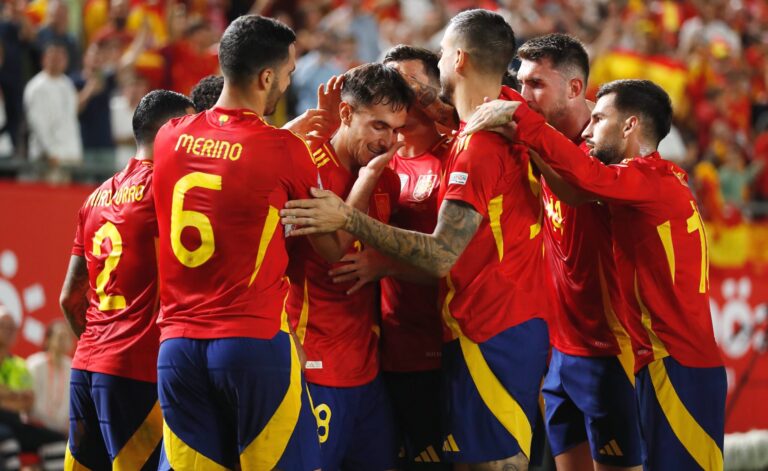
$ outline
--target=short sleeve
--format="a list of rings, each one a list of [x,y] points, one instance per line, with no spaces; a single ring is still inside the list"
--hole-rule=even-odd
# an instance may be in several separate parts
[[[81,208],[78,213],[76,231],[72,249],[71,252],[72,255],[83,257],[85,256],[84,241],[84,221],[83,208]]]
[[[311,198],[309,190],[313,187],[323,188],[318,171],[313,159],[311,151],[305,141],[295,134],[291,132],[286,137],[286,149],[291,162],[292,172],[284,177],[287,188],[288,195],[290,199],[304,199]]]
[[[467,146],[457,156],[453,164],[446,172],[446,182],[447,186],[444,199],[462,201],[470,205],[486,218],[488,203],[494,196],[494,191],[503,176],[503,160],[506,152],[507,146],[483,132],[471,135],[458,145]]]

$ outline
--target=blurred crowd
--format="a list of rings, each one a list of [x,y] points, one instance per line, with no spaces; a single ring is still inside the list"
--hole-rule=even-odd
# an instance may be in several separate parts
[[[660,84],[671,96],[675,110],[674,129],[662,145],[661,154],[686,168],[707,219],[727,223],[768,216],[768,171],[762,171],[768,156],[768,1],[764,0],[406,0],[2,0],[0,19],[0,83],[2,90],[0,113],[0,173],[13,177],[63,182],[73,180],[96,181],[123,166],[132,155],[131,114],[139,99],[151,88],[166,88],[188,94],[200,78],[219,72],[215,46],[228,22],[244,13],[259,13],[277,18],[297,30],[297,65],[291,88],[272,119],[277,126],[315,105],[317,85],[357,64],[377,60],[390,47],[403,42],[436,50],[444,27],[452,16],[465,8],[480,7],[498,11],[509,20],[520,44],[531,37],[554,31],[571,33],[583,41],[591,56],[590,94],[607,81],[623,78],[648,78]]]
[[[8,309],[0,303],[0,466],[4,469],[62,469],[69,426],[69,376],[75,339],[69,326],[62,320],[55,320],[46,327],[43,350],[29,356],[26,360],[12,354],[19,327],[17,321]]]

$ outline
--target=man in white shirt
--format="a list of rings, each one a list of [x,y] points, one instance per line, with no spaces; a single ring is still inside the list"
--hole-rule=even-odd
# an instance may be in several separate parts
[[[38,161],[46,159],[52,168],[73,166],[82,162],[82,145],[77,113],[77,92],[72,82],[65,74],[68,62],[68,54],[65,45],[56,42],[52,42],[45,46],[42,61],[43,70],[33,77],[26,86],[23,97],[25,110],[30,132],[29,155],[31,161]]]

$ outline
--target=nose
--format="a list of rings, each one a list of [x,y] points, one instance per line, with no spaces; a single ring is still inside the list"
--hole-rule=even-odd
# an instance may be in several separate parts
[[[526,101],[528,102],[532,101],[533,96],[532,93],[531,89],[529,86],[523,85],[521,88],[521,94]]]
[[[582,139],[588,139],[592,137],[592,123],[590,122],[586,128],[584,130],[581,135]]]

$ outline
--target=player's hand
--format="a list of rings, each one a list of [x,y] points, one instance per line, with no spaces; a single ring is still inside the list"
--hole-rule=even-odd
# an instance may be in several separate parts
[[[280,211],[281,221],[284,225],[292,225],[297,228],[293,229],[288,235],[293,237],[321,233],[330,233],[343,228],[353,209],[345,204],[343,200],[331,191],[311,187],[310,191],[314,199],[292,200],[287,202],[284,209]]]
[[[483,130],[495,131],[505,135],[509,133],[501,129],[513,123],[513,118],[516,111],[521,103],[516,101],[502,100],[498,99],[494,100],[490,100],[486,97],[484,103],[477,107],[474,113],[460,134],[460,138],[478,131]]]
[[[340,123],[339,106],[341,102],[341,91],[344,80],[344,75],[338,75],[330,78],[326,84],[319,84],[317,91],[317,109],[324,110],[327,112],[336,124],[334,130],[339,127]]]
[[[366,166],[362,167],[359,171],[358,176],[366,178],[368,177],[378,179],[383,171],[387,166],[399,149],[403,147],[404,143],[400,141],[393,144],[388,151],[375,157],[368,162]]]
[[[378,280],[387,275],[387,259],[376,251],[367,247],[361,252],[350,253],[344,256],[340,261],[346,264],[328,271],[332,279],[333,283],[344,283],[353,281],[356,283],[347,291],[347,295],[352,294],[368,283]]]
[[[328,111],[317,109],[309,109],[283,126],[283,129],[287,129],[303,137],[308,140],[324,138],[324,141],[331,137],[338,127],[334,122]]]

